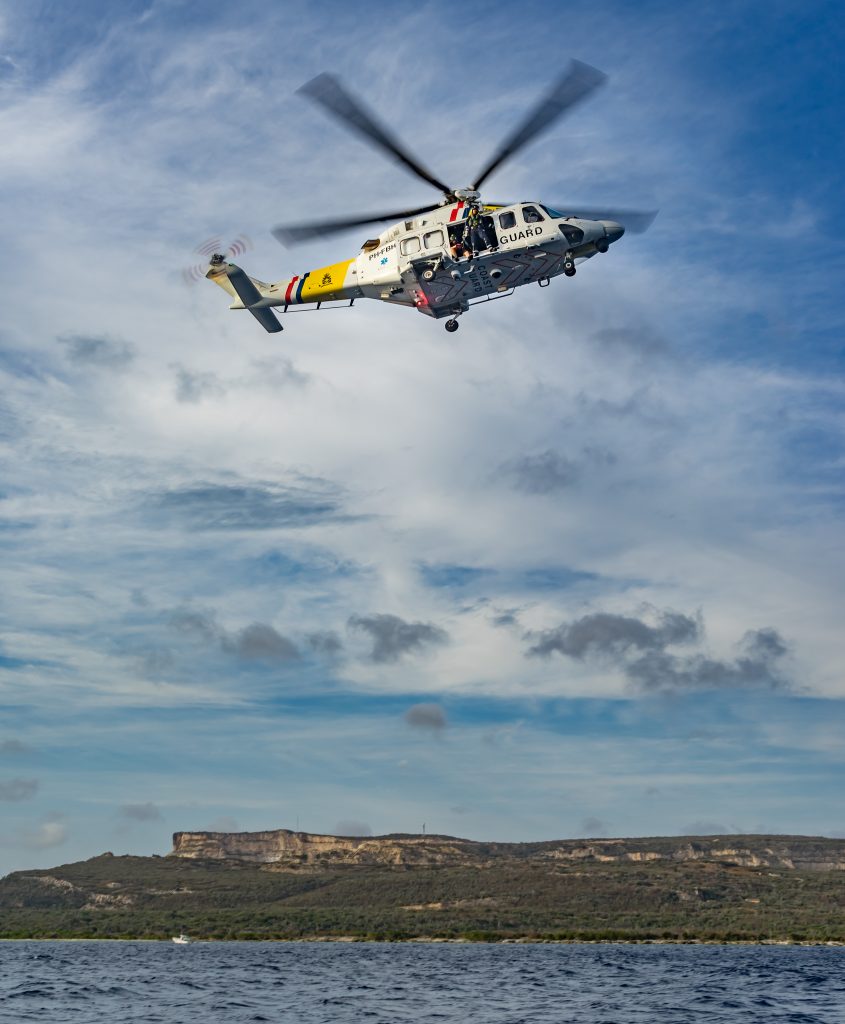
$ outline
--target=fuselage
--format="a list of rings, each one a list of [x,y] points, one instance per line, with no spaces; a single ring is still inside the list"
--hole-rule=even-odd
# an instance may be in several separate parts
[[[534,201],[499,207],[482,207],[482,220],[485,244],[472,259],[457,259],[453,243],[464,236],[467,205],[460,201],[436,208],[420,216],[390,226],[366,242],[357,256],[270,285],[252,279],[261,295],[263,307],[288,307],[369,298],[411,307],[436,318],[456,315],[466,310],[471,303],[531,282],[543,282],[563,272],[573,273],[573,263],[605,251],[624,231],[614,222],[585,220],[565,215]],[[228,282],[211,273],[212,279],[225,287]],[[244,308],[240,299],[231,308]]]

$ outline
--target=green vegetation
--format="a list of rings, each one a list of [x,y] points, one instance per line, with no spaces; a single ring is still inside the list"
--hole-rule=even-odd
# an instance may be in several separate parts
[[[280,870],[232,861],[103,856],[45,871],[19,872],[0,880],[0,937],[166,938],[183,930],[198,939],[293,939],[321,936],[400,940],[414,937],[479,939],[732,941],[741,940],[845,941],[845,872],[760,868],[702,861],[674,863],[543,863],[509,859],[482,866],[397,867],[357,865]]]

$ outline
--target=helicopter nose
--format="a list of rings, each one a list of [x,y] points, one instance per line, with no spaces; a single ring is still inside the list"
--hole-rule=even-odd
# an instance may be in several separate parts
[[[611,221],[601,221],[606,233],[606,236],[609,243],[613,243],[622,237],[626,229],[619,223]]]

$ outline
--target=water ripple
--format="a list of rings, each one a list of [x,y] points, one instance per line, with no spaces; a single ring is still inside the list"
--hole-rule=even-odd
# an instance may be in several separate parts
[[[253,943],[198,943],[183,947],[153,942],[0,942],[0,1023],[92,1024],[107,1020],[130,1024],[240,1024],[295,1021],[299,1024],[562,1024],[731,1024],[764,1021],[768,1024],[845,1024],[845,949],[822,947],[560,945]]]

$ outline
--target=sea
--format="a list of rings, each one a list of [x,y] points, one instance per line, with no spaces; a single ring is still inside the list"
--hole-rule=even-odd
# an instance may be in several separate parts
[[[845,1021],[845,947],[794,946],[439,944],[435,943],[217,942],[179,946],[168,942],[94,941],[0,941],[0,1021],[89,1024],[140,1022],[152,1024],[244,1024],[251,1022],[296,1022],[300,1024],[436,1024],[685,1024],[689,1022],[760,1024],[838,1024]]]

